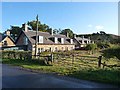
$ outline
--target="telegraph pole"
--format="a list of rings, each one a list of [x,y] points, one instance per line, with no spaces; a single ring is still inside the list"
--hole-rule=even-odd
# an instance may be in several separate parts
[[[38,14],[36,17],[36,34],[35,47],[35,58],[37,55],[37,50],[38,38]]]

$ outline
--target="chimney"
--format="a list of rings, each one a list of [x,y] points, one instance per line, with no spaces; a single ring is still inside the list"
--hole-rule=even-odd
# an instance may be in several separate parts
[[[90,37],[87,38],[90,40]]]
[[[8,29],[6,32],[7,37],[8,36],[10,36],[10,31]]]
[[[74,34],[74,38],[76,38],[76,34]]]
[[[67,31],[66,33],[66,37],[69,37],[69,33]]]
[[[82,39],[84,39],[84,36],[82,36]]]
[[[28,30],[28,25],[25,23],[26,24],[22,24],[22,27],[25,32],[29,31]]]
[[[52,35],[53,35],[53,31],[52,29],[48,32]]]

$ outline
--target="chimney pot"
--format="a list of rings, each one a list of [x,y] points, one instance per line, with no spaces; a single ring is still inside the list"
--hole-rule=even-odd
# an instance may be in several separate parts
[[[76,34],[74,34],[74,38],[76,38]]]
[[[22,23],[22,27],[25,32],[29,31],[28,30],[28,26],[25,22],[23,25]]]
[[[66,33],[66,37],[69,37],[69,33],[67,31]]]
[[[84,39],[84,36],[81,37]]]
[[[7,37],[8,36],[10,36],[10,31],[8,29],[6,32]]]
[[[51,28],[50,33],[52,36],[53,34],[53,30]]]

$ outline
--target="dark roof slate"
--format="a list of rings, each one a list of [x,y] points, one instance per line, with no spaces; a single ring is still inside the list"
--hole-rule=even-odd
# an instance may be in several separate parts
[[[7,37],[9,37],[13,43],[15,43],[14,39],[10,36],[2,34],[0,34],[0,42],[6,38]]]
[[[52,38],[56,37],[59,38],[64,38],[65,42],[64,40],[64,44],[72,44],[70,42],[65,39],[71,39],[65,36],[66,35],[56,34],[52,35],[48,32],[44,32],[38,31],[38,36],[43,36],[43,44],[55,44],[52,40]],[[29,30],[27,32],[23,31],[26,36],[28,37],[29,41],[33,44],[35,44],[36,32],[37,31]],[[61,44],[58,40],[58,43],[56,44]]]

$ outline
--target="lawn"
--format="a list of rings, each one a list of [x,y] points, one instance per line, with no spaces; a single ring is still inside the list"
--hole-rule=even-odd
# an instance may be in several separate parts
[[[96,53],[91,55],[88,53],[84,51],[76,51],[77,55],[74,57],[74,61],[72,61],[73,59],[71,55],[65,55],[65,53],[62,53],[60,57],[60,54],[59,57],[55,56],[54,61],[55,62],[49,65],[45,65],[44,63],[44,59],[36,60],[27,60],[11,59],[3,59],[3,63],[10,64],[21,67],[35,70],[40,71],[47,73],[54,73],[62,75],[65,75],[81,79],[95,81],[97,82],[108,83],[116,85],[120,85],[120,67],[115,67],[109,68],[111,67],[105,67],[103,70],[102,66],[100,69],[97,64],[98,62],[98,57],[100,54],[101,53]],[[107,65],[113,65],[115,64],[120,65],[120,61],[116,59],[113,59],[107,60],[104,58],[103,57],[103,62],[105,61]]]

